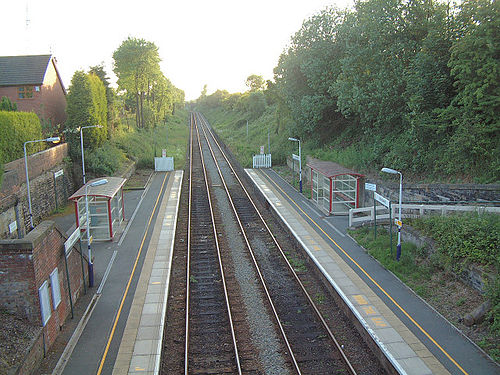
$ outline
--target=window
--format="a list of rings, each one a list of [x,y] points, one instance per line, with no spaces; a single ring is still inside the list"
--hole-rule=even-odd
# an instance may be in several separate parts
[[[50,281],[52,290],[52,294],[53,306],[56,310],[58,306],[61,301],[61,296],[59,280],[58,273],[58,268],[56,267],[52,273],[50,275]]]
[[[23,86],[18,88],[18,98],[21,99],[29,99],[33,98],[33,87],[31,86]]]
[[[42,325],[45,326],[49,319],[51,315],[50,299],[48,287],[48,283],[46,280],[39,289],[39,295],[40,305],[41,311]]]

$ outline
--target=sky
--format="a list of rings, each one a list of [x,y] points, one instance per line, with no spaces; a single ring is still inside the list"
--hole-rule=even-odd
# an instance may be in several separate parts
[[[92,66],[103,63],[112,83],[116,81],[113,72],[112,54],[128,36],[152,41],[159,49],[161,70],[177,87],[185,91],[187,100],[197,99],[206,83],[209,94],[220,88],[232,93],[246,91],[245,80],[251,74],[261,75],[266,79],[271,79],[280,54],[284,51],[294,33],[298,31],[305,20],[328,6],[335,6],[342,9],[352,5],[353,0],[254,0],[250,1],[230,0],[155,0],[87,0],[83,1],[65,0],[0,0],[0,34],[2,38],[0,45],[0,56],[43,54],[53,53],[57,60],[57,65],[65,87],[69,87],[74,71],[87,70]]]

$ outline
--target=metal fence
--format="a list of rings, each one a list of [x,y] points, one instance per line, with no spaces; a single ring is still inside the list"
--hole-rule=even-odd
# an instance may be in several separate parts
[[[172,157],[155,157],[155,171],[173,171],[174,169],[174,158]]]
[[[253,156],[253,168],[271,168],[272,164],[271,154],[259,154]]]
[[[478,206],[433,205],[419,204],[402,204],[402,218],[412,218],[419,217],[430,214],[436,214],[445,215],[454,212],[479,212],[477,213],[490,212],[500,214],[500,207]],[[352,209],[349,210],[349,226],[354,226],[362,224],[363,222],[374,221],[374,206]],[[376,206],[376,219],[379,220],[389,219],[389,209],[383,206]],[[393,218],[399,217],[399,205],[395,203],[391,205],[392,214],[391,212],[392,219]]]

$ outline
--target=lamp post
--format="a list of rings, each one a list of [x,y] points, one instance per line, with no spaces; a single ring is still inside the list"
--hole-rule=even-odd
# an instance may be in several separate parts
[[[30,224],[30,228],[32,229],[34,228],[33,223],[33,219],[31,203],[31,201],[29,179],[27,160],[27,154],[26,145],[29,143],[44,142],[42,141],[51,142],[59,142],[61,138],[57,137],[51,137],[44,139],[40,140],[36,140],[24,142],[23,149],[24,147],[24,153],[25,169],[27,188],[28,200],[29,212]]]
[[[106,179],[101,179],[85,185],[85,196],[86,218],[86,232],[88,248],[88,267],[89,287],[93,287],[94,283],[94,279],[93,266],[91,250],[90,231],[90,222],[88,202],[88,187],[90,186],[92,187],[102,185],[107,183],[109,181]]]
[[[80,132],[80,138],[82,159],[82,163],[83,181],[84,186],[86,183],[85,170],[84,157],[83,138],[83,129],[96,127],[98,128],[102,128],[102,126],[100,125],[93,125],[89,126],[84,126],[79,128]]]
[[[399,197],[399,215],[398,234],[398,238],[397,251],[396,258],[398,262],[400,260],[401,252],[401,243],[402,211],[402,173],[393,169],[384,167],[380,170],[383,172],[391,174],[399,174],[400,176]]]
[[[299,155],[298,153],[299,165],[299,190],[301,194],[302,192],[302,177],[301,158],[301,146],[300,139],[289,137],[288,140],[298,142],[298,147]],[[293,153],[292,156],[293,158]]]

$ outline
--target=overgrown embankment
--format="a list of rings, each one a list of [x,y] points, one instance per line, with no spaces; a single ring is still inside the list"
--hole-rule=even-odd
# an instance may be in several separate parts
[[[433,248],[419,248],[406,240],[403,230],[402,258],[397,262],[394,255],[390,250],[390,236],[386,230],[379,227],[375,238],[373,228],[365,227],[351,231],[351,235],[374,257],[386,268],[387,268],[480,346],[496,361],[500,360],[500,216],[495,214],[473,214],[444,216],[431,216],[411,220],[409,225],[431,239],[434,244]],[[484,295],[459,279],[471,269],[479,270],[485,283]],[[471,314],[468,324],[465,318],[479,307],[481,309],[487,300],[491,304],[486,314]]]

